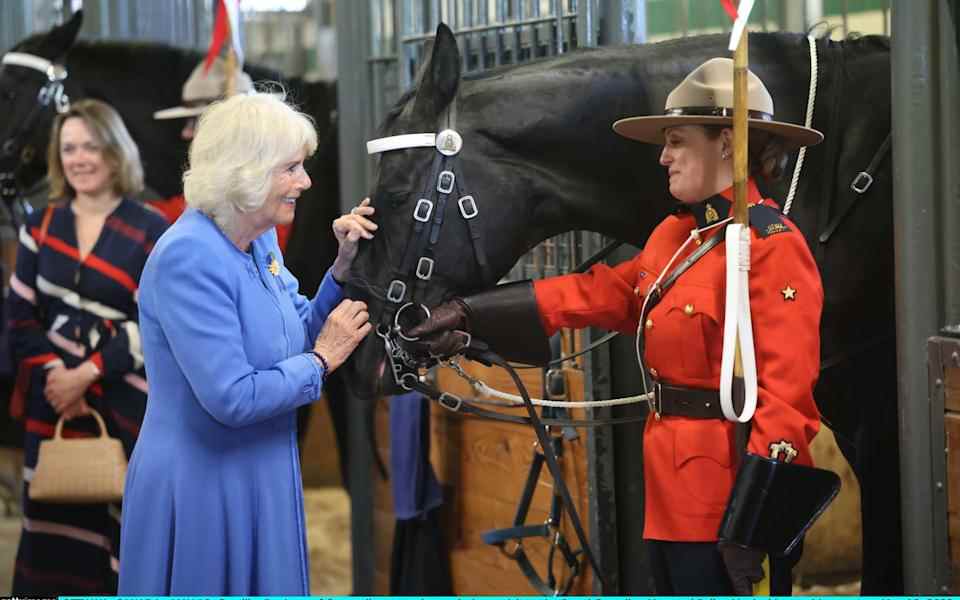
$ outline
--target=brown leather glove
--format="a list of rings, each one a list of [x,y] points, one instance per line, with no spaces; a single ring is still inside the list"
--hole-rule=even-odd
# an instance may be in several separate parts
[[[461,298],[455,298],[435,307],[431,312],[430,317],[403,333],[406,337],[417,338],[417,342],[411,342],[411,346],[420,351],[444,358],[456,355],[463,351],[470,339],[469,332],[469,311]]]
[[[538,310],[532,281],[520,281],[501,285],[466,297],[457,297],[435,307],[426,321],[408,329],[404,327],[404,335],[408,337],[418,337],[419,350],[441,357],[448,357],[461,352],[467,345],[469,334],[484,342],[487,346],[506,360],[533,365],[546,365],[550,359],[550,350],[547,337]]]
[[[735,595],[753,596],[753,584],[761,581],[764,577],[763,562],[767,552],[754,548],[749,548],[733,544],[720,542],[718,547],[731,580]]]

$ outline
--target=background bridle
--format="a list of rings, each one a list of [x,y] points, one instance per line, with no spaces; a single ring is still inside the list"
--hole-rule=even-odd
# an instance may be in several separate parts
[[[0,144],[0,198],[7,206],[12,208],[15,202],[20,202],[20,209],[25,212],[29,212],[29,206],[20,199],[16,176],[26,145],[26,136],[36,125],[38,118],[51,106],[59,115],[70,109],[69,96],[63,91],[68,74],[64,66],[32,54],[20,52],[7,52],[0,62],[5,67],[14,66],[40,73],[44,78],[40,83],[36,96],[36,102],[27,114]],[[18,212],[11,210],[14,219]]]

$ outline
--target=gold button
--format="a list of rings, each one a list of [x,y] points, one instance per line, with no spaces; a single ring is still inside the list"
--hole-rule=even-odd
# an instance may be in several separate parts
[[[688,315],[692,315],[694,311],[694,305],[692,304],[686,304],[684,308],[684,312]]]
[[[658,371],[654,368],[651,367],[649,370],[651,376],[655,378],[658,377]]]
[[[633,291],[635,295],[639,296],[640,294],[640,289],[638,285],[637,287],[635,287]]]
[[[652,319],[648,319],[645,324],[646,328],[651,330],[654,324]]]

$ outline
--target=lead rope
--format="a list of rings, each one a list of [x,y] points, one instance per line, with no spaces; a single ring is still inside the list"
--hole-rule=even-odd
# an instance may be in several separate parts
[[[812,124],[816,93],[817,89],[818,69],[818,63],[816,47],[816,40],[811,36],[807,36],[810,58],[810,81],[807,108],[805,120],[805,127],[811,128]],[[808,147],[804,146],[800,148],[787,197],[784,205],[783,214],[788,215],[791,210],[807,148]]]

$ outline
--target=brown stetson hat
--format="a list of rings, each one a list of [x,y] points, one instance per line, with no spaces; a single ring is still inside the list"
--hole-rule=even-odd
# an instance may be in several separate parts
[[[613,124],[613,130],[621,136],[647,143],[664,144],[664,130],[671,127],[686,125],[711,125],[732,126],[733,108],[733,60],[728,58],[713,58],[699,66],[684,79],[667,97],[664,115],[639,116],[620,119]],[[817,130],[798,125],[773,120],[774,108],[772,98],[762,82],[753,72],[748,71],[747,91],[749,128],[763,130],[779,136],[795,147],[816,145],[823,140],[823,134]]]
[[[182,88],[182,98],[184,105],[161,110],[154,112],[154,119],[160,120],[182,118],[189,118],[198,116],[212,103],[224,97],[226,93],[228,69],[226,61],[217,56],[209,70],[205,70],[205,64],[202,60],[194,69]],[[253,91],[252,79],[240,67],[236,67],[233,75],[235,83],[235,94],[247,94]]]

